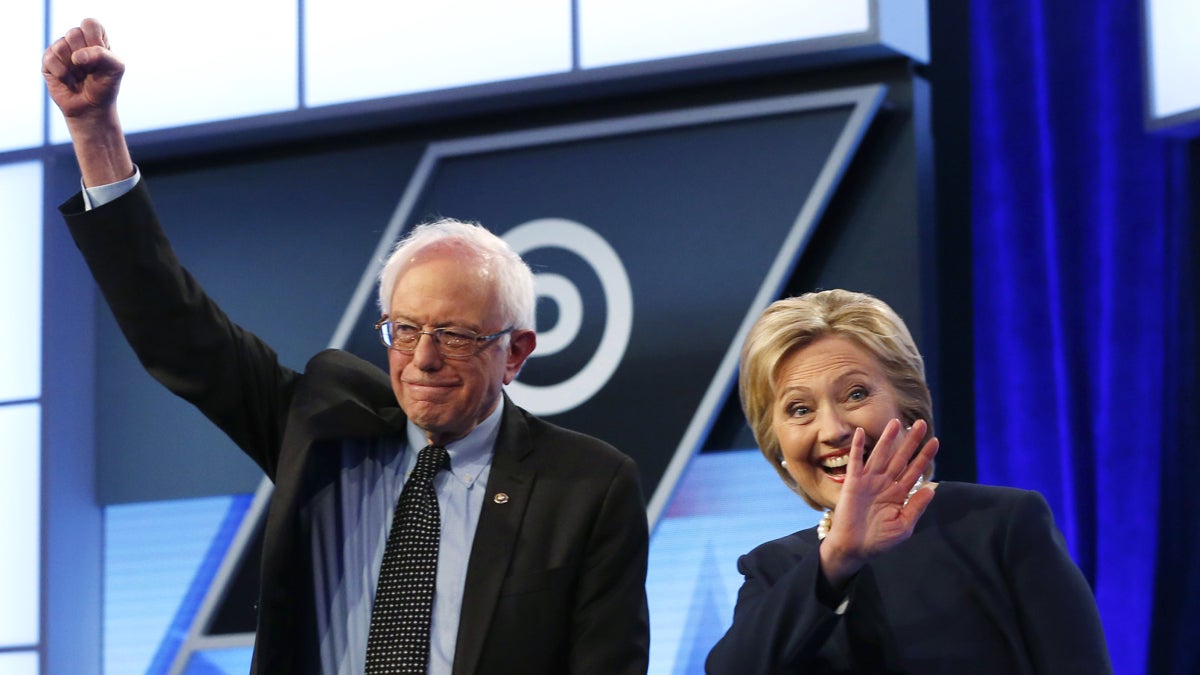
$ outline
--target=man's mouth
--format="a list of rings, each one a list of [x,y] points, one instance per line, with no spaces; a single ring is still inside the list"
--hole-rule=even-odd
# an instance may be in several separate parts
[[[412,380],[403,380],[404,384],[411,387],[436,388],[444,388],[453,386],[453,383],[449,382],[430,381]]]

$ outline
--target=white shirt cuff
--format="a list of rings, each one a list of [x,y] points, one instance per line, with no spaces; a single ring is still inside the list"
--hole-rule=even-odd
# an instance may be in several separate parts
[[[132,190],[140,180],[140,170],[135,165],[135,174],[129,178],[113,183],[89,188],[81,184],[83,200],[85,205],[85,210],[92,210],[115,200]]]

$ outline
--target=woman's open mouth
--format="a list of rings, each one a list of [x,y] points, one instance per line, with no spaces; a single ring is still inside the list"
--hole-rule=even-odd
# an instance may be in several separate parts
[[[840,455],[825,457],[819,461],[818,466],[828,475],[832,477],[845,477],[847,466],[849,462],[849,453],[845,453]]]

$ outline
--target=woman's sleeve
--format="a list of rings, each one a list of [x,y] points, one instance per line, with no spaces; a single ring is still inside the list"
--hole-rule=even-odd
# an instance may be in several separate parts
[[[1035,492],[1025,492],[1019,498],[1007,527],[1004,555],[1008,580],[1027,649],[1036,672],[1048,675],[1077,673],[1091,675],[1113,673],[1093,592],[1082,573],[1069,556],[1063,538],[1054,523],[1052,514],[1043,497]]]
[[[837,595],[820,574],[818,554],[796,557],[792,554],[761,547],[738,559],[738,569],[746,578],[739,591],[732,625],[711,651],[706,662],[706,671],[713,675],[774,672],[794,668],[815,658],[833,634],[846,607],[846,600]],[[786,569],[783,575],[771,574],[769,569]]]

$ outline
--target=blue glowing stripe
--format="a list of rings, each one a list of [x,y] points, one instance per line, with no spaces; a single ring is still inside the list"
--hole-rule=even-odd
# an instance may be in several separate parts
[[[183,675],[244,675],[249,672],[252,660],[253,650],[250,646],[241,648],[217,649],[195,652],[189,660],[187,667],[183,671]]]
[[[104,673],[163,673],[167,672],[251,498],[250,494],[218,497],[111,506],[105,509],[104,630]]]
[[[659,675],[702,672],[703,661],[711,647],[727,631],[742,578],[736,568],[737,558],[760,544],[815,525],[820,516],[783,484],[757,449],[696,455],[690,462],[650,541],[647,590],[651,621],[650,672]]]

